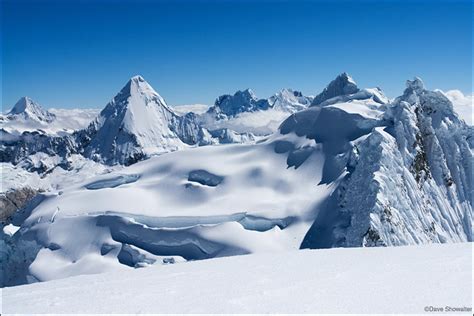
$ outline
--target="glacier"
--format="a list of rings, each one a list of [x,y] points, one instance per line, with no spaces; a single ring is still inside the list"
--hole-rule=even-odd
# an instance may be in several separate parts
[[[348,74],[342,73],[317,96],[308,98],[292,90],[283,90],[273,98],[259,99],[249,90],[224,97],[205,113],[177,114],[141,76],[133,77],[88,127],[63,138],[32,132],[18,136],[7,134],[2,140],[4,164],[15,160],[17,167],[41,174],[43,178],[31,180],[33,184],[43,183],[48,188],[4,223],[20,228],[13,234],[3,234],[1,256],[4,272],[0,283],[5,286],[64,278],[71,276],[178,262],[254,253],[282,252],[304,248],[399,246],[434,243],[450,243],[472,241],[472,150],[473,146],[472,129],[455,111],[452,103],[443,92],[427,90],[420,78],[409,80],[402,95],[390,101],[379,88],[361,89]],[[218,115],[214,122],[228,122],[251,115],[272,115],[273,107],[284,107],[285,116],[275,132],[268,134],[241,133],[228,128],[212,129],[202,124],[203,116]],[[29,151],[28,146],[35,147],[34,153]],[[13,158],[28,153],[17,161]]]

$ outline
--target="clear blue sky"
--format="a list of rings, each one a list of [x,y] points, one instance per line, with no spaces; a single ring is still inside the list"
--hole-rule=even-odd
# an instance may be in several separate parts
[[[259,97],[267,97],[283,87],[295,88],[307,94],[316,94],[338,73],[348,71],[362,87],[380,86],[392,98],[402,93],[405,80],[416,75],[422,77],[429,88],[459,89],[466,93],[472,93],[472,1],[277,1],[151,1],[73,0],[67,1],[35,0],[2,0],[2,104],[5,110],[13,105],[20,96],[28,95],[46,107],[103,107],[133,75],[140,74],[171,104],[212,103],[219,94],[234,93],[238,89],[252,88]]]

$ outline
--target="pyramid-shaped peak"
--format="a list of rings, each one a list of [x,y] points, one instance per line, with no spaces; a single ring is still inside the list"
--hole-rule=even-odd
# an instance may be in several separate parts
[[[28,108],[40,107],[39,105],[35,103],[32,99],[26,96],[21,98],[20,98],[14,106],[9,113],[13,115],[18,114],[25,112]]]
[[[125,104],[130,97],[134,96],[147,99],[149,101],[153,100],[160,104],[165,105],[166,104],[164,100],[153,88],[142,76],[137,75],[130,78],[126,84],[114,98],[114,104]]]
[[[132,77],[131,76],[130,81],[141,82],[146,82],[144,78],[140,75],[136,75]]]
[[[329,99],[339,96],[348,95],[353,94],[358,92],[359,90],[356,83],[351,76],[347,72],[343,72],[330,82],[326,88],[318,95],[314,99],[312,105],[317,105]]]
[[[146,80],[140,75],[136,75],[136,76],[131,77],[124,88],[128,88],[130,90],[134,88],[135,87],[142,91],[149,90],[147,91],[154,92],[156,95],[156,92]]]
[[[11,118],[34,119],[33,120],[46,122],[48,123],[55,119],[55,115],[42,108],[39,104],[35,102],[30,98],[25,96],[25,97],[20,98],[10,111],[8,114]]]

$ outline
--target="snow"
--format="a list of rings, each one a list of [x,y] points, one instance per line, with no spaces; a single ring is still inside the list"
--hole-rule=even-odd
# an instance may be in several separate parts
[[[440,91],[453,103],[454,108],[456,112],[460,117],[462,119],[469,125],[473,126],[474,102],[474,94],[464,94],[459,90],[451,90],[444,92]]]
[[[191,104],[187,105],[176,105],[172,106],[173,110],[180,115],[185,115],[186,113],[193,112],[197,114],[202,114],[206,112],[209,109],[210,105],[202,104]]]
[[[380,89],[359,89],[346,73],[330,84],[320,98],[322,102],[308,108],[309,100],[300,93],[287,89],[268,99],[257,99],[250,90],[220,98],[215,106],[225,103],[229,116],[196,115],[192,112],[180,117],[141,76],[133,77],[88,127],[73,136],[51,138],[30,133],[20,136],[8,135],[1,147],[14,150],[3,155],[18,165],[2,163],[2,190],[29,186],[47,191],[36,196],[33,202],[13,216],[11,224],[21,228],[12,235],[4,234],[1,262],[9,272],[0,283],[8,286],[168,263],[249,254],[284,253],[302,248],[319,248],[405,245],[472,241],[472,131],[453,110],[453,105],[443,93],[426,90],[420,78],[409,81],[403,95],[388,103]],[[210,118],[208,130],[200,126],[204,117]],[[16,162],[13,158],[29,150],[34,151]],[[260,135],[240,134],[225,127]],[[229,142],[241,142],[246,144],[215,145]],[[58,140],[72,143],[68,147]]]
[[[174,152],[147,160],[105,175],[88,178],[84,181],[43,195],[44,200],[26,215],[27,219],[21,224],[25,229],[13,237],[23,240],[34,234],[36,245],[32,253],[39,253],[31,262],[25,262],[30,267],[26,275],[10,275],[12,282],[24,282],[27,278],[44,281],[84,273],[96,273],[123,265],[116,259],[123,244],[133,245],[156,255],[175,255],[190,259],[199,259],[256,252],[279,251],[298,248],[314,218],[314,207],[333,189],[325,185],[315,186],[320,181],[323,156],[317,148],[306,164],[296,169],[287,167],[287,154],[275,154],[272,142],[252,145],[207,146]],[[115,250],[108,253],[105,260],[100,254],[103,245],[112,245]],[[85,232],[94,239],[77,238]],[[58,245],[53,252],[49,249],[51,244]],[[47,262],[58,262],[59,258],[63,264],[53,265]]]
[[[238,133],[243,133],[248,132],[258,136],[262,136],[271,134],[277,131],[279,126],[283,120],[287,118],[291,112],[281,110],[272,108],[264,111],[244,112],[232,117],[226,119],[216,120],[212,117],[206,116],[202,117],[203,122],[203,126],[210,130],[225,128],[235,131]]]
[[[420,78],[408,82],[404,94],[389,104],[380,103],[364,90],[344,96],[344,102],[333,102],[334,98],[290,115],[279,127],[279,131],[255,144],[238,144],[222,146],[189,147],[114,170],[102,169],[94,165],[84,168],[75,176],[58,183],[50,183],[50,191],[40,195],[41,202],[23,211],[12,223],[23,227],[12,237],[20,247],[7,250],[8,256],[19,260],[5,283],[9,285],[34,281],[45,281],[86,273],[97,273],[121,268],[125,265],[144,266],[156,261],[155,256],[177,256],[187,261],[253,253],[282,252],[303,248],[322,248],[366,246],[394,246],[415,244],[472,241],[472,180],[472,157],[465,124],[457,119],[449,100],[440,93],[425,90]],[[171,113],[161,99],[141,77],[134,77],[106,109],[111,126],[117,127],[115,118],[124,123],[122,131],[134,129],[133,135],[148,138],[143,128],[161,118],[155,113]],[[57,182],[69,173],[55,168]],[[125,110],[125,116],[113,116],[115,110]],[[85,231],[94,238],[78,238]],[[44,158],[34,157],[32,164]]]
[[[3,227],[3,232],[6,234],[11,236],[15,234],[15,233],[21,228],[12,224],[10,224]]]
[[[241,256],[156,266],[144,269],[134,270],[125,266],[119,271],[95,275],[86,275],[43,283],[39,283],[2,289],[2,314],[73,313],[109,314],[114,313],[178,313],[210,313],[214,314],[235,313],[312,313],[390,314],[395,313],[425,314],[425,308],[472,308],[472,243],[432,245],[386,248],[342,248],[326,250],[307,250],[278,253]]]
[[[28,102],[35,105],[35,111],[36,115],[28,114],[29,112],[25,110],[13,115],[10,114],[1,116],[0,127],[13,134],[14,135],[18,135],[26,131],[32,131],[41,130],[50,135],[59,135],[70,134],[74,131],[84,128],[99,114],[100,110],[98,109],[88,109],[84,108],[78,109],[56,109],[52,108],[47,110],[42,109],[40,105],[28,98],[23,98],[29,100]]]
[[[141,157],[182,149],[186,146],[171,127],[172,122],[177,121],[177,116],[158,93],[139,75],[131,78],[123,88],[104,109],[86,130],[84,138],[89,139],[85,152],[86,156],[108,164],[130,164],[137,161]]]
[[[111,167],[100,164],[85,158],[80,155],[72,155],[68,158],[69,166],[68,170],[56,166],[47,160],[56,160],[58,157],[49,157],[40,153],[38,155],[30,156],[35,164],[40,161],[44,164],[53,165],[52,169],[49,169],[47,174],[40,174],[37,172],[30,172],[24,169],[21,164],[16,166],[9,163],[0,163],[2,178],[0,192],[5,192],[12,189],[18,189],[26,186],[47,191],[56,191],[74,184],[84,182],[85,180],[97,175],[109,173],[115,170],[120,170],[123,166],[117,166]]]
[[[343,110],[348,113],[354,114],[358,114],[367,118],[377,119],[381,117],[383,113],[380,108],[380,106],[370,102],[366,102],[355,100],[351,102],[338,103],[327,106],[333,108],[337,108]]]
[[[14,106],[8,113],[8,118],[15,120],[18,119],[29,120],[46,123],[49,123],[55,119],[55,116],[51,113],[45,110],[38,104],[28,97],[22,97]]]
[[[290,114],[306,108],[311,104],[312,97],[303,96],[301,92],[295,91],[291,89],[283,89],[267,99],[258,99],[250,89],[243,91],[238,91],[233,95],[228,95],[220,96],[216,101],[215,105],[209,109],[206,114],[199,116],[203,126],[210,130],[225,128],[230,129],[239,133],[251,133],[258,136],[268,135],[277,131],[278,127],[285,118]]]

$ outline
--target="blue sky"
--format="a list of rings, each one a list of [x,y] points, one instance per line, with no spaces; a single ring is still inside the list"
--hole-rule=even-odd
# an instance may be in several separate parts
[[[340,72],[348,71],[361,87],[380,86],[392,98],[402,93],[405,80],[416,75],[422,77],[428,87],[447,90],[456,88],[468,93],[472,92],[472,1],[216,1],[131,1],[93,0],[47,1],[2,0],[2,104],[5,110],[12,106],[20,96],[28,95],[46,107],[103,107],[133,75],[140,74],[171,104],[212,103],[218,95],[251,87],[259,97],[267,97],[282,88],[289,87],[314,95]]]

